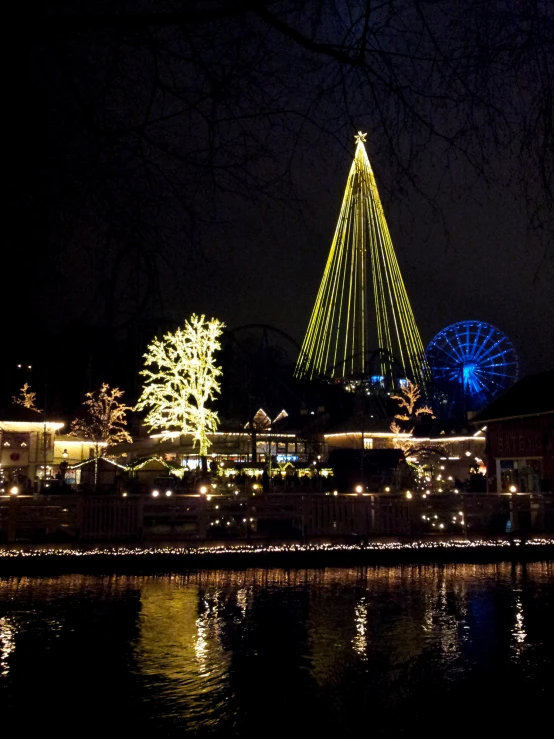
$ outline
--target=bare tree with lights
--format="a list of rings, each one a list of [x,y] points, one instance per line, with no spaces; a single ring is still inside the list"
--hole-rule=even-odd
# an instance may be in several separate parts
[[[400,389],[398,394],[391,396],[391,399],[397,402],[399,410],[395,415],[390,427],[392,432],[396,434],[411,434],[417,421],[423,416],[435,418],[432,408],[428,405],[421,403],[421,392],[418,385],[407,379],[405,383]],[[395,443],[398,448],[409,448],[414,445],[412,441],[400,439],[396,439]]]
[[[96,442],[97,450],[101,443],[110,446],[123,442],[132,442],[132,438],[126,428],[127,424],[126,415],[132,408],[120,401],[125,392],[117,388],[111,388],[107,383],[103,383],[97,391],[86,393],[83,405],[86,410],[85,416],[74,420],[71,425],[71,434],[75,435],[80,434]]]
[[[31,386],[26,382],[21,389],[18,397],[12,396],[13,404],[22,406],[23,407],[41,414],[41,410],[36,406],[36,393],[31,390]]]
[[[168,333],[161,339],[156,339],[150,344],[144,357],[146,368],[140,373],[146,378],[142,393],[136,406],[137,410],[149,410],[144,422],[150,429],[159,429],[164,435],[174,431],[193,434],[194,442],[199,444],[199,451],[205,471],[207,451],[210,444],[208,433],[216,431],[219,423],[218,413],[207,407],[207,403],[214,400],[220,389],[219,378],[223,372],[215,362],[215,352],[221,348],[219,339],[225,324],[214,318],[207,320],[204,315],[198,316],[194,314],[184,323],[184,327]]]

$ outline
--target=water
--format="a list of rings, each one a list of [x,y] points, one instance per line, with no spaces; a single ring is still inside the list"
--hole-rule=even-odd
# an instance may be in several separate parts
[[[512,568],[509,564],[374,568],[365,569],[212,571],[154,577],[101,577],[73,575],[48,578],[0,579],[0,726],[10,717],[19,731],[51,730],[62,736],[79,733],[124,731],[134,736],[220,736],[224,737],[301,736],[357,737],[375,735],[397,736],[422,731],[428,736],[461,735],[491,731],[512,735],[550,725],[554,655],[554,564],[540,563]]]

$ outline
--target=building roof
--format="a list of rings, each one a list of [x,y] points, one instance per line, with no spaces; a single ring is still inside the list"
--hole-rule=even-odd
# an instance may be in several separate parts
[[[14,403],[7,407],[0,410],[0,418],[2,422],[33,423],[44,424],[44,418],[42,413]]]
[[[541,373],[524,377],[477,415],[471,422],[479,424],[529,416],[554,413],[554,370],[550,370]]]
[[[4,431],[19,432],[25,432],[36,431],[42,429],[46,426],[49,430],[56,430],[61,428],[65,425],[63,422],[52,420],[52,417],[45,417],[43,413],[30,409],[18,404],[13,404],[0,410],[0,426]]]

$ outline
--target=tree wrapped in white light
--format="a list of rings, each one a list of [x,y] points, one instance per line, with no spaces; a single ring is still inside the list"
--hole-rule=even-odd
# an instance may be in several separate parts
[[[205,457],[210,443],[208,434],[217,430],[219,422],[217,413],[206,406],[220,391],[219,378],[223,372],[215,362],[215,352],[221,348],[219,338],[225,325],[217,319],[206,320],[204,315],[198,316],[193,314],[190,319],[185,320],[184,327],[163,336],[161,340],[156,338],[148,347],[144,357],[146,367],[141,373],[146,379],[141,396],[136,406],[137,410],[149,410],[143,423],[151,429],[156,429],[167,435],[175,430],[182,434],[193,433],[194,443],[198,441],[200,456]]]
[[[85,417],[76,419],[71,424],[71,435],[81,434],[86,438],[94,440],[98,444],[103,443],[109,446],[124,442],[132,443],[132,438],[126,428],[127,424],[126,414],[133,409],[120,401],[125,392],[117,388],[111,388],[107,383],[103,383],[97,391],[86,393],[83,405],[87,411]]]

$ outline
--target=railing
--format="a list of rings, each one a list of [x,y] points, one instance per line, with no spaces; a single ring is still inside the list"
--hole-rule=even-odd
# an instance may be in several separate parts
[[[152,496],[82,495],[52,496],[0,496],[0,540],[11,542],[67,539],[88,541],[159,540],[247,539],[252,537],[279,538],[286,536],[306,539],[319,537],[432,536],[443,534],[458,535],[497,535],[509,533],[554,533],[554,494],[493,494],[477,493],[443,494],[408,500],[404,495],[313,494],[304,492],[255,494],[231,494]]]

